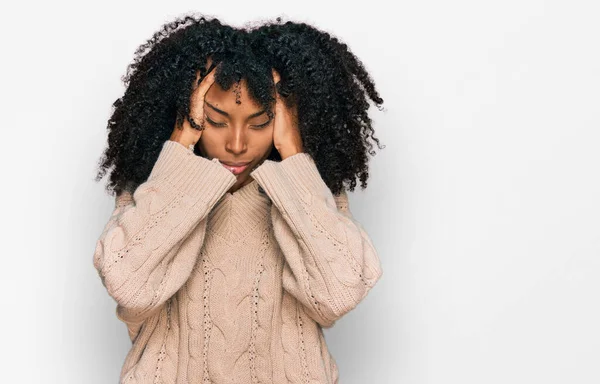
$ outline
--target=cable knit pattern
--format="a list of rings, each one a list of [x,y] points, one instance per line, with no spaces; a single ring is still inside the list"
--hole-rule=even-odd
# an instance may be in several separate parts
[[[268,160],[251,172],[252,181],[233,193],[226,192],[237,179],[215,159],[210,160],[197,156],[179,143],[167,140],[148,179],[133,192],[117,196],[114,209],[96,245],[93,261],[103,284],[116,303],[116,315],[126,325],[132,345],[121,370],[120,384],[162,383],[185,384],[265,383],[334,384],[339,382],[339,370],[327,347],[323,330],[359,304],[382,275],[380,260],[368,235],[350,213],[346,192],[334,196],[322,179],[312,158],[307,153],[299,153],[279,162]]]

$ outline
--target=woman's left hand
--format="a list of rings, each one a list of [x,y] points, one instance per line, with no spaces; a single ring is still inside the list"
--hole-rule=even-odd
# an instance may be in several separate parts
[[[303,152],[303,144],[298,125],[297,105],[289,108],[285,104],[281,95],[275,90],[276,101],[273,134],[274,145],[280,154],[283,160],[286,158],[298,153]],[[272,69],[274,83],[276,84],[280,81],[280,76],[275,69]]]

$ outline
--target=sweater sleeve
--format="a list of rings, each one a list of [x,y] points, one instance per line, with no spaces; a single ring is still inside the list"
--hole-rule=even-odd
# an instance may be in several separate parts
[[[117,302],[117,317],[128,325],[130,333],[147,318],[157,312],[164,304],[188,279],[196,262],[205,234],[207,213],[236,181],[236,176],[220,165],[218,159],[211,160],[198,156],[178,142],[166,140],[149,176],[132,194],[125,192],[115,198],[115,207],[96,244],[93,260],[93,264],[110,296]]]
[[[380,260],[372,241],[361,225],[353,217],[348,205],[348,198],[345,191],[334,196],[321,177],[312,157],[306,153],[298,153],[279,162],[267,160],[251,173],[273,202],[271,214],[274,234],[285,259],[283,274],[283,288],[303,304],[310,316],[323,327],[329,328],[338,319],[357,306],[382,275]]]

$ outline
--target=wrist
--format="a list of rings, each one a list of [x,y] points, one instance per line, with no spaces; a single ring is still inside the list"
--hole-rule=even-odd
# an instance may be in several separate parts
[[[303,152],[302,148],[298,148],[296,147],[294,148],[287,148],[279,150],[278,148],[278,151],[281,156],[282,160],[284,160],[289,157],[299,153]]]
[[[193,152],[194,150],[194,144],[185,144],[184,142],[177,140],[170,139],[170,141],[173,141],[181,145],[187,149]]]

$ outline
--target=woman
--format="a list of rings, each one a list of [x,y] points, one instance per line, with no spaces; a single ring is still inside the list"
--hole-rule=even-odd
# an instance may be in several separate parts
[[[117,302],[116,314],[127,326],[132,345],[121,370],[121,383],[337,383],[339,374],[334,358],[329,354],[322,330],[356,307],[382,275],[380,261],[371,240],[349,211],[346,190],[353,190],[358,177],[365,189],[368,176],[367,154],[373,134],[366,95],[378,105],[383,102],[360,61],[339,40],[306,24],[276,21],[253,29],[235,29],[214,19],[185,17],[166,25],[138,50],[136,60],[127,70],[125,95],[114,103],[115,108],[108,125],[108,143],[97,179],[113,166],[108,187],[116,192],[114,211],[97,242],[93,262],[107,291]]]

